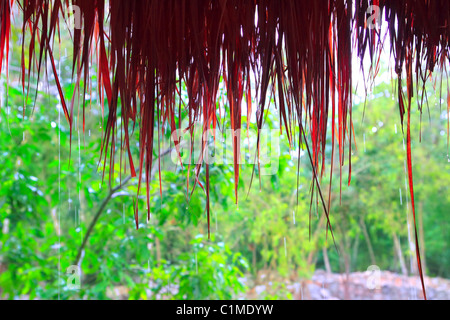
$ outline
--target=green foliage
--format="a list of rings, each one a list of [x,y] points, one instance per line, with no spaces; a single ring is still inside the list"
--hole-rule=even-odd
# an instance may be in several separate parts
[[[183,253],[178,258],[179,263],[174,268],[175,276],[180,278],[180,286],[179,291],[175,296],[176,299],[232,299],[245,289],[244,284],[240,282],[239,278],[243,276],[242,270],[247,270],[247,263],[240,253],[233,253],[227,245],[223,242],[212,244],[205,243],[203,236],[201,234],[191,241],[194,253]]]
[[[342,171],[342,194],[336,157],[330,195],[328,191],[330,178],[327,173],[320,179],[325,199],[331,196],[331,221],[340,255],[335,250],[317,194],[310,195],[312,172],[303,145],[290,150],[283,135],[277,175],[260,177],[258,168],[248,164],[241,165],[238,191],[239,205],[235,204],[233,164],[210,165],[211,203],[211,240],[206,240],[207,226],[205,194],[199,185],[192,194],[195,180],[192,167],[174,165],[169,156],[161,158],[161,186],[158,169],[154,172],[149,187],[151,220],[147,222],[147,190],[144,182],[137,197],[137,177],[111,195],[111,189],[118,186],[129,173],[120,175],[120,153],[116,152],[113,176],[109,176],[109,161],[103,174],[103,162],[99,158],[106,117],[102,117],[98,99],[92,94],[85,100],[86,132],[82,128],[82,99],[77,99],[72,140],[54,88],[39,93],[35,104],[33,87],[26,99],[16,72],[10,73],[8,87],[2,78],[2,91],[9,99],[0,109],[0,298],[73,299],[229,299],[241,297],[246,288],[244,279],[258,279],[258,272],[273,273],[285,279],[307,278],[318,268],[325,268],[325,258],[321,249],[326,245],[332,272],[363,270],[374,263],[386,270],[400,271],[400,262],[394,250],[394,236],[399,238],[403,260],[413,258],[409,247],[407,216],[411,221],[410,200],[405,184],[403,137],[395,100],[389,94],[391,86],[383,83],[374,88],[375,98],[368,101],[362,122],[364,102],[355,105],[353,111],[357,149],[353,144],[351,185],[347,187],[348,159]],[[417,212],[422,218],[424,241],[423,253],[427,275],[449,277],[448,227],[450,202],[450,175],[445,132],[447,120],[435,105],[429,120],[420,122],[418,112],[414,110],[412,117],[414,180]],[[80,251],[81,283],[79,290],[69,290],[67,268],[75,263]],[[70,78],[70,60],[60,58],[64,91],[72,97],[73,84]],[[292,299],[283,281],[271,286],[278,289],[261,297],[267,299]],[[137,164],[139,131],[130,132],[131,152]],[[13,46],[11,69],[18,71],[21,46]],[[266,126],[277,129],[279,116],[275,110],[268,114]],[[139,209],[139,231],[135,227],[135,208]],[[248,159],[254,155],[242,148],[243,158]],[[330,167],[331,147],[327,147],[327,163]],[[84,247],[82,242],[92,224],[92,229]],[[224,117],[220,126],[226,129],[229,119]],[[204,184],[205,174],[202,170],[200,179]],[[252,169],[255,173],[250,191]],[[92,83],[95,92],[95,71]],[[170,136],[167,129],[162,138]],[[124,289],[120,297],[115,293]],[[419,131],[423,140],[419,144]],[[190,179],[185,181],[189,169]]]

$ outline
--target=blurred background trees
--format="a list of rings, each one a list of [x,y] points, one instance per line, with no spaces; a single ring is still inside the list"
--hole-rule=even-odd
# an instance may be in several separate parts
[[[0,296],[9,299],[23,297],[46,299],[107,298],[123,297],[134,299],[228,299],[238,297],[262,278],[257,275],[271,273],[285,279],[308,279],[317,268],[340,273],[366,270],[369,265],[378,265],[381,269],[414,275],[414,249],[411,245],[412,225],[408,190],[405,184],[405,152],[401,127],[391,83],[383,82],[376,85],[366,101],[355,101],[353,112],[356,144],[353,148],[351,185],[347,186],[348,167],[342,170],[343,181],[340,192],[339,166],[335,166],[330,196],[328,190],[330,178],[326,173],[321,182],[326,201],[331,195],[331,220],[339,253],[335,249],[321,208],[315,194],[310,208],[310,187],[312,174],[306,153],[300,149],[301,164],[297,190],[298,149],[289,151],[286,137],[282,137],[278,173],[272,176],[262,176],[261,191],[257,175],[247,198],[253,166],[242,165],[239,192],[239,206],[235,206],[233,165],[211,165],[211,240],[207,240],[205,196],[198,186],[188,203],[186,192],[186,166],[179,168],[170,159],[170,153],[161,157],[161,194],[157,168],[150,184],[150,220],[146,221],[147,205],[144,188],[138,200],[136,180],[120,174],[119,160],[113,170],[115,174],[109,185],[109,162],[102,179],[103,162],[99,158],[105,120],[95,91],[96,73],[93,65],[91,78],[93,90],[85,95],[86,129],[82,125],[82,96],[76,98],[75,117],[72,139],[52,83],[52,72],[46,72],[38,88],[31,87],[28,96],[23,94],[19,76],[21,41],[13,31],[9,79],[2,74],[0,120]],[[449,277],[448,227],[450,202],[450,175],[447,144],[447,114],[438,92],[431,88],[428,92],[428,105],[421,117],[415,107],[412,117],[414,182],[422,255],[427,276]],[[60,54],[55,53],[66,96],[72,97],[71,59],[64,48],[69,47],[63,40]],[[82,266],[80,290],[69,290],[67,268],[78,263]],[[279,127],[276,110],[272,110],[267,123],[272,127]],[[293,298],[280,287],[277,294],[265,298]],[[134,206],[139,208],[140,229],[135,230]],[[139,130],[135,130],[132,154],[137,155]],[[326,157],[331,159],[331,146]]]

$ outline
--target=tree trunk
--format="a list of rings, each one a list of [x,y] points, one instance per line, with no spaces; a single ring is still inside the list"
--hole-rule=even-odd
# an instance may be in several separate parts
[[[349,277],[350,267],[348,249],[349,251],[349,247],[346,243],[345,235],[342,239],[342,244],[340,244],[340,247],[342,258],[339,259],[343,262],[344,280],[343,282],[344,286],[344,300],[348,300],[352,297],[350,297],[349,284]]]
[[[254,276],[256,277],[257,273],[257,265],[256,267],[257,262],[256,249],[256,244],[252,244],[254,245],[251,245],[252,255],[252,267]]]
[[[395,232],[393,234],[394,245],[395,251],[400,263],[401,270],[403,275],[407,276],[408,274],[408,273],[405,261],[403,255],[399,239]]]
[[[357,269],[357,261],[359,245],[360,235],[359,231],[356,235],[354,244],[353,245],[353,256],[351,260],[352,263],[353,261],[353,269]]]
[[[372,265],[376,265],[376,261],[372,245],[370,239],[370,237],[365,224],[365,223],[362,216],[360,220],[360,222],[361,228],[365,238],[369,253]]]
[[[328,273],[332,273],[331,264],[330,266],[329,258],[327,252],[327,248],[324,246],[322,250],[323,251],[324,265],[325,263],[326,272]]]
[[[320,231],[325,219],[325,214],[322,214],[320,218],[316,229],[311,237],[312,241],[316,240],[319,234],[319,230]],[[307,264],[308,266],[312,265],[314,258],[318,249],[316,245],[315,247],[308,255],[307,260]]]
[[[161,259],[161,254],[160,241],[158,237],[155,237],[155,243],[156,255],[157,265],[159,268]]]

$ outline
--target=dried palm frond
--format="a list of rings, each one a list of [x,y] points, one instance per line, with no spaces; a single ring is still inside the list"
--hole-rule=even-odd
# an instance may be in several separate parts
[[[280,114],[280,123],[292,146],[298,129],[299,140],[306,145],[308,156],[313,169],[312,188],[318,191],[333,239],[333,231],[329,218],[329,207],[325,203],[319,183],[325,171],[325,148],[327,135],[327,122],[331,119],[332,155],[338,150],[340,168],[344,165],[347,145],[349,170],[348,184],[351,180],[352,116],[352,40],[362,64],[367,49],[372,61],[381,48],[382,36],[378,30],[367,26],[372,6],[378,6],[383,14],[382,23],[387,25],[398,81],[399,110],[402,123],[406,112],[408,178],[414,219],[415,215],[411,154],[410,117],[413,84],[423,85],[436,66],[442,67],[449,58],[450,24],[450,3],[446,0],[402,0],[398,1],[366,0],[349,1],[345,0],[242,0],[150,0],[146,1],[98,0],[17,0],[23,12],[23,33],[31,36],[28,44],[23,42],[22,59],[22,85],[29,84],[33,60],[39,75],[44,55],[50,58],[65,115],[72,131],[73,105],[67,106],[58,78],[52,51],[61,15],[68,17],[70,5],[79,7],[83,18],[82,28],[73,30],[73,69],[78,91],[80,80],[88,84],[88,68],[92,52],[96,53],[99,91],[102,107],[105,94],[109,106],[101,153],[106,162],[109,147],[109,161],[113,164],[118,101],[120,96],[122,122],[125,129],[120,148],[128,153],[128,164],[133,178],[136,173],[131,154],[128,128],[140,122],[139,162],[138,166],[139,192],[143,177],[147,185],[147,201],[150,197],[148,185],[153,165],[154,128],[167,124],[172,131],[179,129],[177,96],[181,91],[181,83],[185,84],[188,96],[189,129],[197,121],[201,121],[204,135],[202,146],[206,147],[208,129],[217,127],[217,94],[222,77],[226,87],[231,129],[241,129],[242,103],[246,98],[248,115],[256,107],[257,151],[266,110],[271,107],[268,97],[274,95]],[[11,10],[14,0],[2,0],[0,6],[0,58],[7,57]],[[209,234],[209,165],[202,163],[203,152],[195,169],[195,181],[192,190],[199,184],[206,192]],[[238,202],[239,163],[240,149],[237,135],[233,137],[235,195]],[[425,292],[416,229],[416,252],[424,296]],[[206,184],[202,184],[199,179],[200,169],[204,164],[206,171]],[[406,97],[402,90],[402,70],[406,71]],[[255,80],[255,92],[251,92],[250,78]],[[256,106],[251,105],[251,94],[256,98]],[[372,70],[375,75],[378,68],[378,59]],[[28,50],[28,67],[23,63]],[[175,135],[174,144],[178,148],[179,140]],[[135,216],[138,227],[137,206]],[[413,63],[416,76],[413,80]]]

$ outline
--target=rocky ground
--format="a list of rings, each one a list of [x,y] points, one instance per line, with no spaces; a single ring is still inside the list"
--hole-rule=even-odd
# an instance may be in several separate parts
[[[408,300],[423,299],[419,276],[409,277],[386,271],[372,272],[357,272],[351,273],[347,276],[342,274],[331,274],[318,269],[310,280],[296,281],[287,281],[279,282],[272,279],[267,275],[259,275],[259,284],[253,286],[251,290],[247,293],[245,298],[250,299],[261,299],[267,297],[283,297],[295,299],[330,300],[340,299],[363,300]],[[425,283],[428,300],[450,300],[450,280],[439,278],[431,278],[425,277]]]

